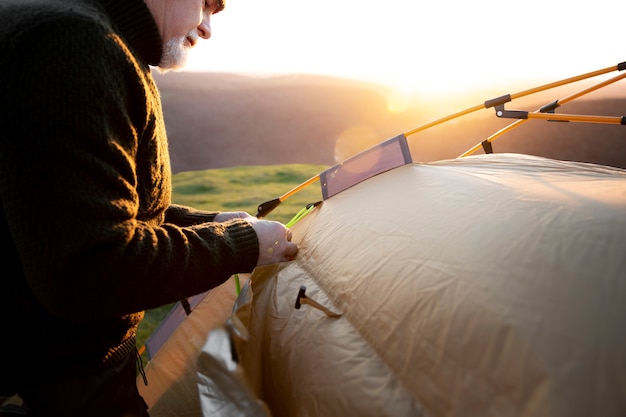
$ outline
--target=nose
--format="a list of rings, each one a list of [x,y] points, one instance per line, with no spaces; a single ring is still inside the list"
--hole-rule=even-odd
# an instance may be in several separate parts
[[[208,39],[212,36],[211,35],[210,16],[205,16],[200,24],[197,29],[198,33],[199,36],[204,39]]]

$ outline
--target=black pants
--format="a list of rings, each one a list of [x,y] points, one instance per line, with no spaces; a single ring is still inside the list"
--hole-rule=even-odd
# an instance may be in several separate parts
[[[50,374],[28,375],[27,379],[28,383],[20,389],[18,393],[24,401],[25,405],[28,409],[28,416],[44,417],[123,417],[149,417],[146,404],[136,388],[136,362],[132,353],[116,365],[105,369],[95,369],[63,368]]]

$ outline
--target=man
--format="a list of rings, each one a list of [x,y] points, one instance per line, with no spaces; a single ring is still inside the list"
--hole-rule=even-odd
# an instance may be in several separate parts
[[[160,99],[149,68],[158,66],[162,72],[183,67],[187,55],[197,42],[211,37],[210,18],[224,8],[222,0],[3,0],[0,4],[0,173],[0,235],[3,251],[0,284],[0,320],[3,337],[0,346],[0,398],[17,394],[32,416],[148,416],[135,384],[135,333],[144,311],[197,294],[221,284],[233,274],[253,271],[254,267],[292,259],[298,251],[287,228],[278,222],[259,220],[243,212],[205,212],[171,204],[171,173]]]

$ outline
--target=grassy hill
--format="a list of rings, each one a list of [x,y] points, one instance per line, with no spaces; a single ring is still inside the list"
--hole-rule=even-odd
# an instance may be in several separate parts
[[[173,180],[173,202],[207,210],[237,211],[242,210],[254,215],[259,204],[278,197],[327,168],[323,165],[301,164],[287,164],[268,166],[243,166],[227,168],[185,172],[175,174]],[[267,216],[267,219],[280,221],[286,223],[303,207],[310,203],[321,199],[319,183],[314,183],[286,200]]]

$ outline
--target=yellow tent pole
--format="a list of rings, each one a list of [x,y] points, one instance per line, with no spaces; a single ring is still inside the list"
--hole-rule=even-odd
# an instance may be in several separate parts
[[[490,143],[503,135],[508,132],[512,130],[519,125],[527,121],[527,119],[519,119],[505,127],[501,129],[487,138],[487,139],[482,142],[478,143],[468,150],[459,156],[457,158],[462,158],[471,155],[483,146],[483,143],[487,142]]]
[[[433,121],[419,127],[413,129],[404,133],[406,137],[448,121],[468,114],[482,109],[486,108],[484,104],[480,104],[455,113],[449,115],[439,119]]]
[[[286,193],[280,196],[279,198],[281,202],[293,195],[312,183],[320,179],[320,174],[316,174],[316,175],[307,180],[301,184],[295,187]]]
[[[552,108],[555,108],[563,104],[565,104],[583,96],[620,80],[626,78],[626,73],[624,73],[576,92],[554,102]],[[458,157],[459,158],[465,157],[471,155],[482,147],[483,143],[487,142],[490,143],[527,121],[529,119],[519,119],[489,136],[485,141],[478,143]],[[535,113],[541,112],[545,106],[535,111]]]
[[[544,91],[550,89],[561,86],[591,78],[621,69],[621,63],[610,67],[569,78],[558,81],[534,88],[517,93],[511,95],[511,99],[514,99]]]
[[[565,114],[547,113],[528,113],[528,119],[540,119],[554,121],[582,122],[589,123],[616,124],[626,124],[625,117],[621,116],[606,116],[584,115]]]
[[[613,83],[622,79],[626,78],[626,73],[622,73],[622,74],[599,83],[584,89],[558,100],[558,104],[564,104],[572,101],[582,96],[599,89],[607,86]]]
[[[320,173],[315,175],[304,182],[293,188],[279,197],[275,199],[267,201],[261,204],[257,208],[257,212],[256,217],[260,218],[265,216],[274,209],[285,200],[296,193],[300,191],[320,178]]]
[[[622,69],[622,64],[616,65],[595,71],[554,82],[513,94],[507,95],[494,99],[485,101],[483,104],[474,106],[433,121],[404,133],[407,137],[414,134],[434,126],[467,114],[486,108],[492,107],[497,102],[507,102],[522,97],[572,83],[601,75],[614,71]]]

